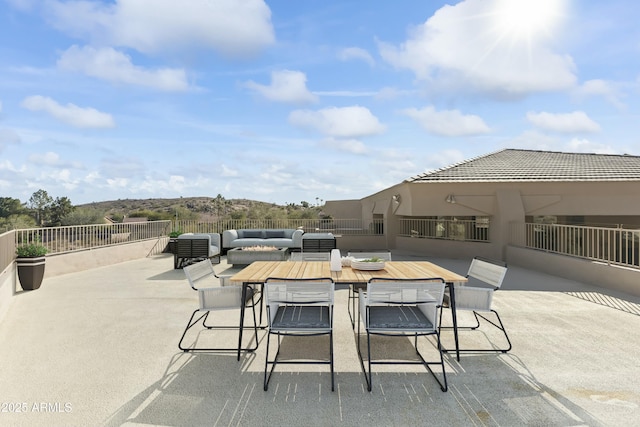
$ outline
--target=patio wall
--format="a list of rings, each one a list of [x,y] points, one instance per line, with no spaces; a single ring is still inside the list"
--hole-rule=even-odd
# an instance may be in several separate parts
[[[336,247],[342,251],[340,252],[344,255],[349,251],[358,251],[385,250],[391,247],[387,242],[387,235],[336,235]]]
[[[629,268],[608,265],[604,263],[536,250],[512,246],[507,246],[507,263],[517,265],[529,269],[585,283],[634,295],[640,297],[640,271]]]
[[[17,273],[15,263],[12,263],[4,269],[0,274],[0,323],[8,311],[8,310],[14,296],[17,284]]]
[[[470,259],[476,256],[481,256],[498,259],[503,259],[502,249],[499,245],[489,242],[458,241],[452,240],[404,237],[400,236],[395,238],[396,243],[394,249],[418,253],[430,256],[457,259]]]
[[[164,237],[157,239],[152,239],[143,241],[100,248],[64,254],[47,256],[45,272],[45,282],[48,277],[96,268],[109,265],[142,258],[152,255],[161,254],[168,243],[169,237]]]

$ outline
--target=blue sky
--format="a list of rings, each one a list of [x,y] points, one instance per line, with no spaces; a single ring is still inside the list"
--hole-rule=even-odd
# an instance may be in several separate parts
[[[573,0],[466,0],[462,1],[258,0],[116,0],[112,1],[0,0],[0,195],[25,201],[40,188],[54,197],[68,196],[74,204],[115,199],[202,196],[251,199],[275,203],[362,198],[417,174],[505,148],[640,155],[640,3],[634,0],[583,1]]]

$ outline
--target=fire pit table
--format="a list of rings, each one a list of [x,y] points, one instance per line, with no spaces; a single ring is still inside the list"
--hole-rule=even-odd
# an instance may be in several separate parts
[[[284,261],[288,259],[288,248],[262,247],[243,247],[241,248],[233,248],[227,252],[227,263],[235,265],[248,265],[255,261]]]

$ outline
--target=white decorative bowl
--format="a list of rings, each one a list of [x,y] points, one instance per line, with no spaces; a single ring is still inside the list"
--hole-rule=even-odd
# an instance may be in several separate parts
[[[351,261],[351,268],[358,270],[368,270],[372,271],[384,269],[385,265],[385,261],[369,262],[361,260],[363,259],[357,260],[359,259],[355,259]]]
[[[352,262],[355,258],[354,257],[344,256],[346,257],[342,257],[341,262],[343,267],[350,267]]]

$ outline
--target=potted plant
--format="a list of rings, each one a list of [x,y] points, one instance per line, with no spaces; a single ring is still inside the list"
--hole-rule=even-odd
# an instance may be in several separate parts
[[[45,266],[45,256],[47,252],[47,248],[41,244],[35,242],[16,247],[16,261],[18,272],[19,280],[23,290],[34,290],[40,287],[44,276]]]

